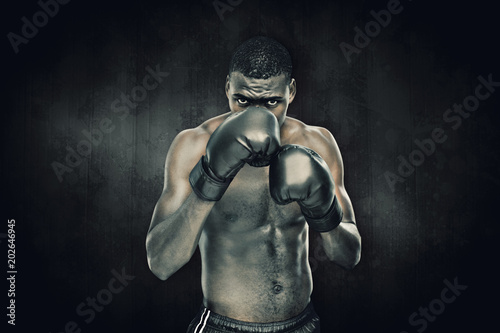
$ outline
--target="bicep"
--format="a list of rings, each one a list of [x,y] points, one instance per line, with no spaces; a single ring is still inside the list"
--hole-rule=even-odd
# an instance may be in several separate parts
[[[321,127],[319,130],[321,134],[319,139],[317,151],[327,164],[332,174],[335,184],[335,193],[342,207],[344,214],[343,221],[351,221],[355,222],[355,217],[352,203],[345,187],[344,180],[344,169],[342,156],[337,143],[332,134],[327,130]]]
[[[182,131],[174,140],[166,156],[164,175],[164,183],[162,193],[155,207],[151,223],[150,230],[154,228],[159,223],[177,211],[186,200],[192,191],[189,181],[189,174],[206,150],[203,141],[203,136],[195,132],[195,130]]]

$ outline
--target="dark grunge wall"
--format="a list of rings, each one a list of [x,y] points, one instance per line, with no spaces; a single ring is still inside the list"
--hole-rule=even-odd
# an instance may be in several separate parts
[[[9,331],[73,332],[183,332],[201,303],[199,255],[164,283],[148,270],[144,242],[154,205],[161,191],[164,160],[172,139],[180,131],[228,110],[223,87],[231,52],[245,39],[260,34],[275,37],[292,52],[298,95],[288,112],[307,123],[326,127],[334,134],[343,154],[347,189],[352,199],[363,240],[363,255],[359,266],[349,273],[324,260],[318,247],[317,234],[311,233],[311,262],[314,272],[314,302],[326,332],[450,332],[458,329],[483,331],[495,322],[497,295],[495,275],[499,176],[498,124],[499,84],[484,81],[500,82],[497,13],[487,1],[444,2],[402,0],[384,24],[368,24],[370,40],[358,36],[377,13],[388,8],[388,1],[224,1],[228,9],[219,16],[211,0],[102,2],[76,0],[48,8],[52,15],[36,14],[42,9],[36,0],[2,4],[3,85],[2,142],[3,217],[0,232],[2,266],[1,319]],[[8,219],[15,219],[16,274],[16,326],[7,324],[9,310],[7,252]],[[346,58],[341,47],[350,52]]]

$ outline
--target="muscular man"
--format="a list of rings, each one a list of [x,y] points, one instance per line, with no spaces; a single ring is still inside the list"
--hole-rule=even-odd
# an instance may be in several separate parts
[[[155,207],[146,242],[149,267],[156,276],[165,280],[187,263],[198,245],[201,251],[203,303],[200,311],[189,327],[188,332],[319,332],[319,319],[310,303],[312,276],[308,260],[308,235],[310,228],[321,234],[325,252],[330,260],[347,269],[353,268],[360,259],[361,239],[356,226],[354,212],[343,182],[343,163],[339,149],[332,134],[324,128],[307,125],[285,115],[296,94],[296,83],[292,76],[291,58],[287,50],[275,40],[257,36],[245,42],[236,51],[232,58],[225,88],[230,112],[211,118],[195,128],[182,131],[173,141],[166,158],[164,189]]]

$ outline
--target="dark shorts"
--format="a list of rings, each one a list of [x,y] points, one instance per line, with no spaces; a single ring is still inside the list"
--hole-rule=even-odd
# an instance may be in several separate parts
[[[187,333],[218,333],[222,332],[261,333],[320,333],[320,321],[311,303],[309,304],[302,313],[290,319],[284,321],[268,323],[255,323],[239,321],[215,313],[202,306],[199,313],[192,321],[189,326]]]

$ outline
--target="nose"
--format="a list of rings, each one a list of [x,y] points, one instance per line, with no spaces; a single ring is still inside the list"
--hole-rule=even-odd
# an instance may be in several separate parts
[[[277,120],[280,126],[281,126],[282,122],[283,122],[282,115],[281,115],[278,113],[273,112],[273,111],[268,109],[268,108],[261,106],[252,105],[244,110],[245,111],[251,112],[254,111],[260,112],[264,111],[269,113],[273,115]]]
[[[251,106],[246,109],[246,110],[251,111],[260,111],[264,110],[270,112],[268,109],[263,106],[256,104],[255,104]]]

